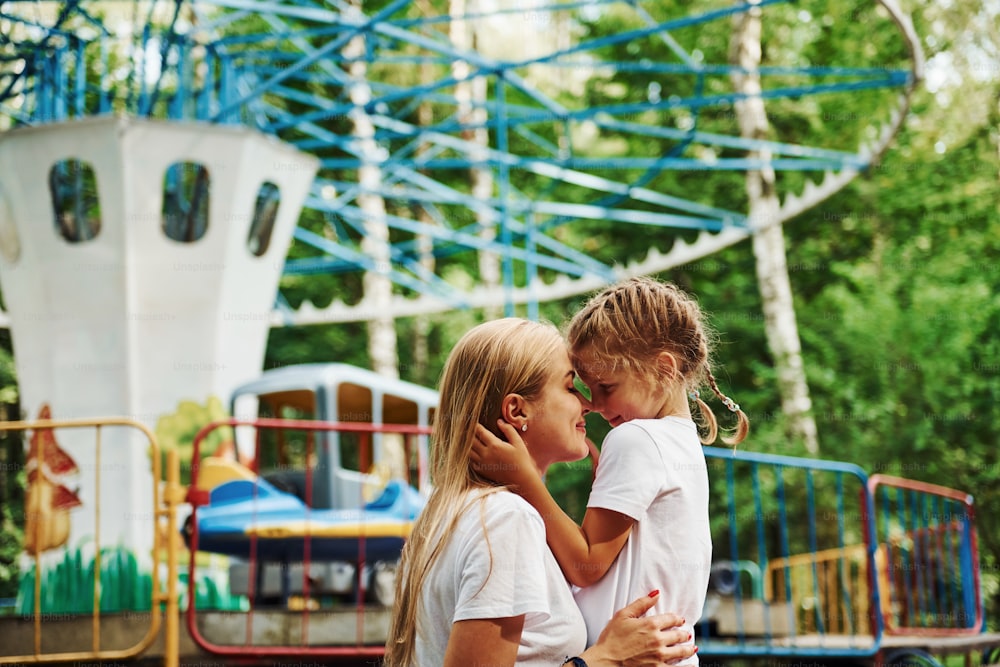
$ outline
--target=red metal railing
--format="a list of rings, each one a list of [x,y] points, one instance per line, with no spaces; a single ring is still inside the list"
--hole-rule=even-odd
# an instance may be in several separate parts
[[[868,488],[874,503],[876,570],[879,578],[880,608],[885,633],[895,635],[947,636],[978,634],[983,627],[977,533],[975,527],[973,497],[967,493],[934,484],[883,475],[869,477]]]
[[[196,554],[199,545],[198,508],[209,503],[209,491],[198,488],[203,443],[216,429],[250,427],[255,429],[255,455],[250,467],[255,479],[259,480],[263,431],[300,432],[306,434],[304,499],[313,500],[315,440],[318,433],[358,434],[358,457],[360,472],[365,470],[372,460],[373,434],[397,434],[404,439],[405,470],[408,484],[414,471],[417,488],[427,479],[426,440],[432,429],[423,426],[278,419],[227,419],[210,424],[201,429],[194,440],[188,501],[192,504],[192,513],[187,528],[189,551],[187,626],[192,639],[205,651],[226,656],[269,657],[281,656],[354,657],[376,657],[384,654],[384,630],[390,612],[388,608],[373,608],[365,603],[363,591],[367,536],[363,532],[358,535],[358,552],[355,568],[354,604],[315,609],[310,589],[310,574],[313,561],[312,536],[307,528],[302,539],[302,609],[263,612],[257,608],[259,568],[265,567],[259,560],[259,540],[257,532],[250,532],[247,587],[250,606],[245,615],[242,641],[229,643],[206,637],[199,626],[195,592],[196,580]],[[344,639],[342,643],[310,643],[310,628],[329,627],[331,620],[343,623],[346,613],[354,613],[354,641]],[[253,489],[255,501],[259,483],[255,481]],[[227,621],[233,621],[233,612],[226,612]],[[415,469],[411,471],[411,459],[416,455]],[[310,622],[315,618],[322,620],[323,626]],[[358,498],[358,505],[362,507],[364,499]],[[377,626],[366,628],[366,621]]]

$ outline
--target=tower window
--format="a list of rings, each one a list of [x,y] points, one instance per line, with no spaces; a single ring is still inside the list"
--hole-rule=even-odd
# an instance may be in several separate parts
[[[190,162],[178,162],[169,166],[164,177],[162,219],[162,230],[167,237],[178,242],[191,243],[199,240],[205,235],[208,225],[210,189],[210,177],[208,169],[202,164]]]
[[[247,241],[250,252],[254,255],[260,257],[267,252],[280,203],[280,188],[275,184],[269,181],[263,183],[259,189],[255,204],[253,217]]]
[[[10,208],[9,200],[3,188],[2,184],[0,184],[0,255],[8,262],[12,264],[18,261],[20,257],[20,241],[18,231],[15,225],[13,215]]]
[[[73,243],[85,242],[94,238],[99,234],[101,227],[101,212],[96,175],[91,164],[75,158],[71,158],[55,163],[49,172],[49,186],[53,207],[55,228],[66,241]]]

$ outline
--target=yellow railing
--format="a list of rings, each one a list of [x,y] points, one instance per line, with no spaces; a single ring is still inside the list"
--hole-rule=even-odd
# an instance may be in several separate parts
[[[160,451],[154,433],[143,424],[126,418],[89,419],[0,422],[0,432],[32,431],[36,433],[51,433],[58,429],[94,429],[94,487],[99,490],[101,481],[102,433],[108,427],[124,427],[140,430],[148,443],[152,467],[153,484],[151,489],[154,513],[152,563],[152,590],[148,629],[141,639],[125,649],[101,649],[102,623],[105,616],[100,609],[101,577],[100,493],[95,493],[93,546],[94,550],[90,650],[53,652],[42,652],[43,623],[47,615],[42,613],[42,548],[43,528],[51,530],[54,524],[39,513],[33,514],[27,499],[25,517],[33,521],[26,538],[34,547],[33,638],[33,652],[22,655],[0,655],[0,665],[11,664],[122,660],[136,657],[151,646],[160,631],[162,604],[166,618],[164,626],[165,667],[177,667],[179,660],[179,628],[177,587],[178,555],[173,536],[178,534],[177,506],[184,501],[185,491],[180,484],[179,461],[176,450],[167,454],[167,478],[161,494],[162,469]],[[47,437],[38,437],[36,455],[39,467],[46,458]],[[165,591],[161,589],[159,571],[165,553],[167,572]]]
[[[795,611],[796,633],[801,634],[821,631],[826,634],[865,635],[871,633],[867,558],[864,545],[853,545],[769,560],[764,583],[765,600],[776,602],[789,601]]]

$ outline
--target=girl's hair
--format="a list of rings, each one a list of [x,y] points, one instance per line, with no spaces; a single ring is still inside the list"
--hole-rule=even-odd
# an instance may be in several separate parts
[[[719,398],[738,417],[734,435],[721,439],[728,444],[734,445],[744,440],[749,430],[748,418],[738,405],[720,391],[711,370],[709,334],[698,303],[674,285],[644,277],[629,279],[609,287],[592,298],[570,321],[567,337],[574,355],[587,350],[596,366],[614,370],[620,369],[655,383],[663,383],[663,378],[654,374],[656,356],[664,351],[674,356],[678,377],[667,378],[668,382],[681,382],[685,391],[696,404],[703,418],[706,433],[700,437],[703,444],[711,444],[717,438],[718,428],[714,413],[700,397],[698,389],[706,383]]]
[[[485,322],[465,334],[450,353],[441,377],[439,405],[434,418],[431,470],[434,490],[414,525],[403,551],[397,576],[395,600],[384,662],[385,667],[410,667],[415,661],[415,642],[418,631],[420,595],[433,564],[446,547],[460,517],[476,501],[465,498],[469,490],[480,488],[485,492],[478,499],[502,488],[477,474],[471,467],[470,456],[476,424],[482,424],[498,435],[497,421],[501,418],[501,402],[506,395],[516,393],[530,400],[539,396],[554,368],[553,359],[566,350],[565,342],[554,326],[513,318]]]

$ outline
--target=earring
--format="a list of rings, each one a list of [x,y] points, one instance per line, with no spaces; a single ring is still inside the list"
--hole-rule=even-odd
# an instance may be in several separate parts
[[[522,423],[521,430],[522,432],[526,432],[528,428],[528,426],[526,422],[523,425]]]

